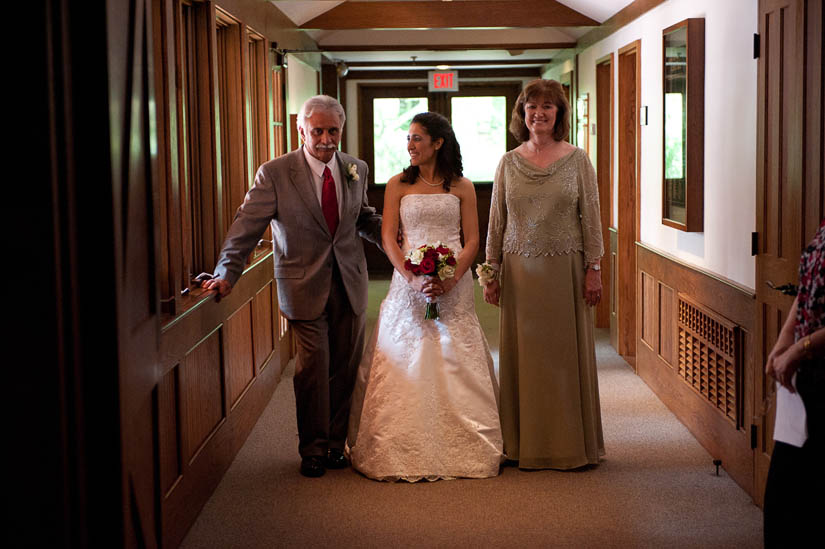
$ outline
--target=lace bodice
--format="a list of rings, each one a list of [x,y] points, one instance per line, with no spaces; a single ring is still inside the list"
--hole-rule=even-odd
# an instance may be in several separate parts
[[[495,175],[486,249],[486,258],[500,261],[502,252],[527,256],[544,256],[583,252],[587,263],[594,262],[603,255],[598,191],[593,167],[583,150],[578,148],[545,168],[533,165],[513,150],[502,156]]]
[[[401,251],[406,254],[410,249],[426,244],[431,244],[439,240],[452,249],[457,255],[460,250],[460,199],[454,194],[414,194],[406,195],[401,198],[400,211],[400,225],[404,238]]]

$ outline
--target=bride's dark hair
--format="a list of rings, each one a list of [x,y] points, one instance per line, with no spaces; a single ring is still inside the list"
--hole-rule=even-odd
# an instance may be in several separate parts
[[[433,141],[442,138],[444,142],[437,152],[435,174],[444,179],[443,188],[449,192],[452,181],[463,176],[463,167],[460,147],[449,121],[443,115],[433,112],[423,112],[414,116],[410,124],[417,123],[423,126]],[[417,179],[420,171],[418,166],[411,165],[403,170],[401,181],[413,185]]]

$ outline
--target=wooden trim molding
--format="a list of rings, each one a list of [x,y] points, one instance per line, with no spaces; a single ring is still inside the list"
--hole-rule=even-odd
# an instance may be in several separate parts
[[[637,373],[707,450],[713,458],[722,460],[722,466],[735,481],[753,497],[753,452],[750,446],[750,427],[754,419],[753,393],[755,292],[724,278],[687,264],[663,252],[637,243]]]

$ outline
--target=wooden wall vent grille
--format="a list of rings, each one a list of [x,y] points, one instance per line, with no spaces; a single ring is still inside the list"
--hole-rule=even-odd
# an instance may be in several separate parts
[[[741,391],[740,369],[740,329],[737,325],[691,300],[683,294],[679,294],[678,309],[679,352],[678,361],[678,373],[682,379],[732,422],[736,425],[740,425],[739,402],[738,397]]]

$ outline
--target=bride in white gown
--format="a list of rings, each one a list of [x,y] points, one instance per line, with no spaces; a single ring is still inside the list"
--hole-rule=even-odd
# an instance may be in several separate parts
[[[497,476],[503,456],[498,407],[498,387],[489,348],[475,312],[472,274],[468,273],[479,246],[475,191],[472,183],[462,176],[460,149],[448,121],[437,113],[422,113],[413,118],[408,137],[411,166],[388,182],[384,202],[382,235],[385,250],[395,269],[387,298],[382,302],[379,318],[358,371],[350,421],[348,443],[353,467],[368,477],[381,480],[432,480],[463,477],[479,478]],[[404,255],[412,248],[440,241],[453,250],[457,256],[456,277],[444,281],[416,276],[404,269]],[[440,317],[436,320],[424,319],[426,296],[437,297]],[[400,248],[397,241],[398,228],[404,237]],[[460,232],[465,236],[462,250]]]

